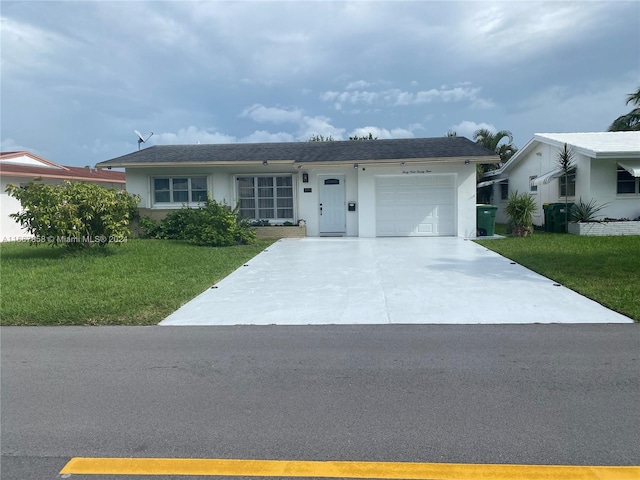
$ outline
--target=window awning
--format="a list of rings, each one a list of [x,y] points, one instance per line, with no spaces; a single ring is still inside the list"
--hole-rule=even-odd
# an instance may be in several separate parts
[[[487,186],[492,185],[496,183],[501,183],[506,182],[509,180],[506,178],[501,178],[503,179],[498,179],[481,182],[477,184],[477,188],[481,188]]]
[[[618,161],[618,165],[635,177],[640,177],[640,160],[628,159],[630,160]]]
[[[545,185],[549,183],[556,178],[561,176],[563,173],[563,169],[557,168],[553,170],[533,179],[530,184],[534,186],[539,186],[545,184]]]

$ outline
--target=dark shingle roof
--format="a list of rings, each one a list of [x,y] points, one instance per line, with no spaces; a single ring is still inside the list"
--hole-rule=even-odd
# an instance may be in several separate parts
[[[175,163],[258,162],[284,160],[300,163],[323,162],[335,162],[380,161],[398,159],[424,159],[437,158],[442,159],[468,157],[495,157],[481,159],[486,163],[496,162],[500,160],[495,153],[463,137],[438,137],[430,138],[317,142],[263,143],[182,145],[162,145],[150,147],[139,151],[99,163],[98,167],[137,165],[144,164]]]

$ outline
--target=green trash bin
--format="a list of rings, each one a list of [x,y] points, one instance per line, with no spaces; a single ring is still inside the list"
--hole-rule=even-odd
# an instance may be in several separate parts
[[[565,203],[554,203],[550,205],[550,214],[552,218],[552,229],[549,231],[556,233],[564,233],[567,231],[566,226],[566,219],[570,220],[570,212],[573,207],[574,203],[569,203],[565,205]],[[565,209],[568,209],[568,215],[565,216]]]
[[[498,207],[493,205],[477,204],[477,236],[495,236],[495,218]]]
[[[543,203],[544,217],[544,231],[547,232],[553,232],[554,225],[553,224],[553,217],[551,214],[552,210],[551,205],[552,204],[546,203],[544,205]]]

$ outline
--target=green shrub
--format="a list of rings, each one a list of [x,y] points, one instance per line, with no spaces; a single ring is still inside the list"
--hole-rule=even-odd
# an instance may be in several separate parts
[[[255,238],[255,234],[248,220],[241,217],[238,212],[232,209],[228,205],[218,203],[212,199],[208,199],[203,206],[196,208],[184,207],[168,214],[165,219],[159,222],[146,218],[141,221],[141,226],[149,237],[180,240],[184,240],[196,245],[220,247],[252,243]]]
[[[267,226],[271,226],[271,224],[269,220],[252,220],[250,224],[255,227]]]
[[[140,236],[143,238],[157,238],[159,239],[167,237],[164,232],[164,226],[163,222],[156,220],[152,219],[146,216],[139,219],[139,226],[141,230]]]
[[[533,215],[537,209],[536,201],[530,194],[526,193],[519,194],[517,190],[510,194],[505,209],[505,213],[509,218],[509,222],[513,230],[514,235],[519,236],[525,236],[533,232]]]
[[[571,212],[571,217],[573,221],[578,222],[595,222],[597,217],[601,217],[603,215],[597,215],[597,213],[605,208],[609,203],[601,204],[597,204],[595,200],[593,199],[588,202],[583,202],[581,198],[580,198],[579,202],[572,207]]]
[[[137,205],[139,197],[130,195],[125,191],[105,187],[90,183],[73,183],[66,181],[60,185],[49,185],[31,182],[24,188],[9,184],[5,192],[21,202],[22,211],[10,215],[34,237],[32,243],[38,244],[63,245],[71,249],[83,249],[97,245],[102,247],[112,242],[121,243],[131,234],[130,224],[137,214]]]

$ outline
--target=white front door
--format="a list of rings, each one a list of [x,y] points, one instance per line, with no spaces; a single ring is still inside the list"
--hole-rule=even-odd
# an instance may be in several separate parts
[[[337,175],[325,176],[323,175],[319,177],[319,198],[320,234],[332,234],[345,233],[346,229],[345,182],[345,175]]]

